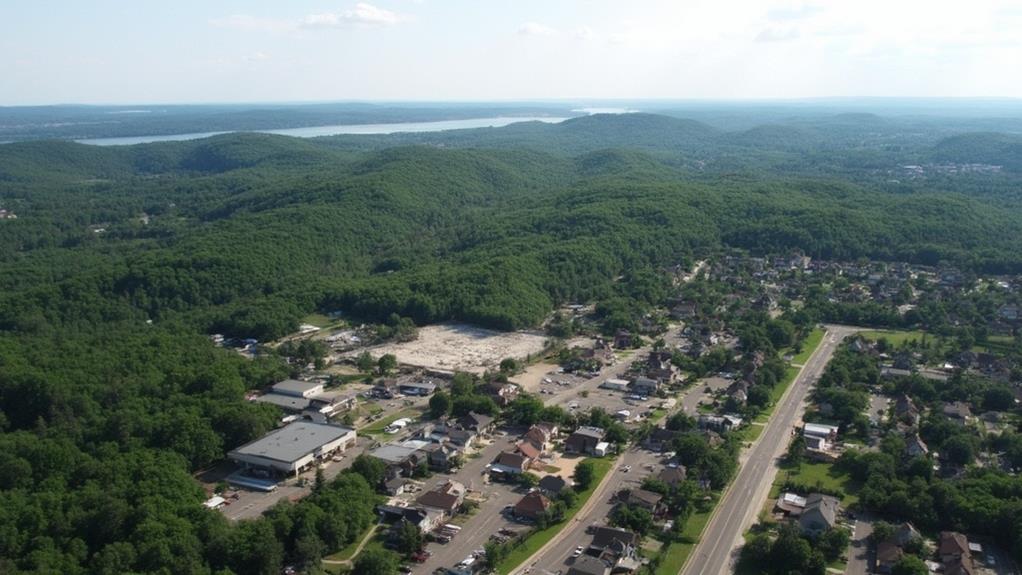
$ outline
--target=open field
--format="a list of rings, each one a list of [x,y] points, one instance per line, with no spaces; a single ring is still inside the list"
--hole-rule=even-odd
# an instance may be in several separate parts
[[[520,545],[513,550],[497,568],[497,574],[504,575],[510,573],[541,548],[570,523],[572,518],[585,504],[602,481],[613,464],[613,459],[592,458],[587,460],[593,462],[595,469],[595,477],[589,488],[579,494],[573,506],[569,508],[565,515],[565,520],[540,531],[534,532]]]
[[[682,533],[682,541],[673,543],[661,551],[664,555],[664,559],[655,571],[655,575],[677,575],[681,570],[699,539],[713,512],[716,502],[706,511],[694,513],[687,521]]]
[[[403,418],[418,418],[422,413],[422,409],[412,408],[407,408],[386,417],[380,419],[358,430],[358,434],[367,434],[371,435],[384,433],[384,429],[396,420]]]
[[[919,330],[904,331],[906,330],[872,330],[860,332],[860,335],[869,340],[876,340],[883,338],[893,345],[898,346],[908,341],[913,340],[921,342],[926,333]]]
[[[811,487],[817,487],[842,493],[841,504],[845,508],[857,501],[856,493],[858,488],[847,474],[838,472],[831,463],[823,463],[807,462],[797,466],[785,465],[781,467],[771,488],[770,498],[775,499],[779,496],[783,484],[788,480]]]
[[[802,351],[794,356],[792,360],[792,364],[801,365],[805,363],[809,358],[821,341],[826,331],[818,327],[813,329],[804,342],[803,341]]]
[[[419,328],[417,340],[401,343],[387,343],[367,349],[375,357],[393,353],[401,364],[425,368],[481,373],[487,369],[495,369],[504,358],[524,358],[543,352],[548,338],[540,334],[523,332],[500,332],[462,324],[448,323]]]

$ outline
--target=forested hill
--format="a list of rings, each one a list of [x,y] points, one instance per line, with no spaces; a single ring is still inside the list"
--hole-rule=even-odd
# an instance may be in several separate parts
[[[892,183],[894,176],[868,168],[850,178],[845,171],[820,174],[819,156],[836,165],[863,151],[840,151],[842,138],[834,138],[830,148],[800,153],[824,131],[769,124],[742,132],[722,132],[697,122],[647,114],[587,116],[552,125],[532,124],[431,135],[449,143],[473,137],[487,146],[404,146],[358,152],[332,138],[308,140],[258,134],[234,134],[193,141],[107,148],[60,142],[34,142],[0,146],[0,178],[6,182],[0,202],[19,216],[0,225],[3,305],[0,326],[20,326],[33,317],[49,325],[95,321],[102,314],[160,320],[180,317],[200,330],[268,338],[286,332],[303,313],[326,306],[343,308],[375,320],[395,312],[425,322],[456,318],[508,329],[535,324],[559,301],[608,297],[621,288],[610,278],[678,263],[697,252],[732,246],[763,252],[798,250],[823,258],[875,257],[933,263],[948,262],[988,270],[1020,270],[1021,216],[1011,195],[989,199],[991,191],[1017,182],[1007,171],[1019,148],[1014,135],[961,135],[889,155],[1005,164],[990,182],[973,177]],[[825,123],[883,125],[884,119],[841,117]],[[69,283],[82,295],[52,306]],[[759,174],[753,167],[762,161],[773,167]],[[793,158],[813,164],[800,171]],[[703,167],[690,163],[692,157],[706,158]]]
[[[828,127],[770,125],[742,132],[725,132],[689,121],[645,115],[587,117],[557,125],[517,125],[502,129],[427,135],[309,140],[247,134],[142,146],[102,148],[62,142],[34,142],[0,146],[0,387],[0,573],[274,573],[317,533],[332,550],[351,542],[372,518],[368,484],[350,476],[301,505],[275,510],[273,519],[229,527],[221,514],[201,508],[202,494],[188,474],[221,459],[226,451],[266,432],[280,416],[273,407],[244,401],[244,393],[286,376],[290,368],[272,357],[251,361],[212,346],[204,334],[218,332],[264,340],[290,332],[309,311],[339,309],[359,319],[380,320],[397,313],[423,324],[452,318],[505,329],[536,325],[560,302],[587,301],[631,318],[667,295],[663,269],[732,245],[763,253],[799,250],[824,259],[869,257],[956,264],[987,270],[1022,271],[1022,215],[1017,174],[938,172],[899,182],[898,162],[940,153],[978,163],[1010,160],[1018,151],[1010,135],[988,145],[964,137],[938,147],[939,138],[885,152],[884,144],[851,144],[856,127],[827,139]]]

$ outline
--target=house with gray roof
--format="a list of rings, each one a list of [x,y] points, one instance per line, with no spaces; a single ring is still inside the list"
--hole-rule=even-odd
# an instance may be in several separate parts
[[[839,501],[834,497],[817,493],[812,493],[806,499],[806,504],[799,518],[799,524],[804,534],[814,537],[837,525],[837,515],[839,507]]]

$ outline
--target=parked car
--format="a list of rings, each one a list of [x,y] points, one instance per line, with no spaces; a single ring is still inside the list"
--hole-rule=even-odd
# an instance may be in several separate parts
[[[581,556],[585,549],[581,546],[577,546],[574,551],[572,555],[572,557],[576,558],[580,556]]]

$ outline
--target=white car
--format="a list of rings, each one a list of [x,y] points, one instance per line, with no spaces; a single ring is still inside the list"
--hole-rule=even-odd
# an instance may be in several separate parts
[[[581,546],[577,546],[574,551],[572,555],[572,557],[576,558],[582,555],[584,548]]]
[[[622,468],[622,471],[626,473],[630,472],[632,468],[631,465],[627,465]]]

